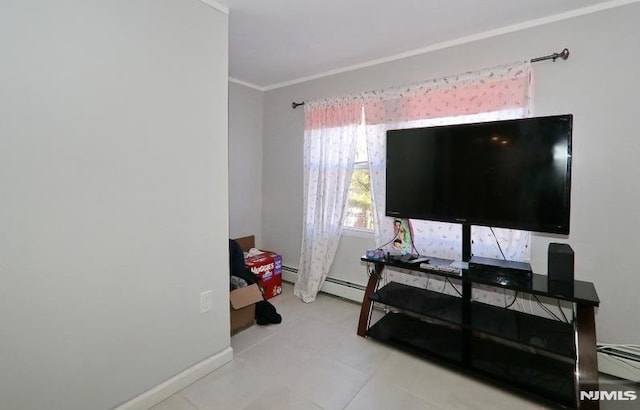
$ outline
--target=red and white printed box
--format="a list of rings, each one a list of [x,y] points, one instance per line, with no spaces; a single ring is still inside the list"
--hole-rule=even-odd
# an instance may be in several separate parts
[[[269,299],[282,293],[282,257],[274,252],[266,251],[261,254],[247,257],[245,260],[246,265],[259,280],[259,285],[263,292],[264,299]]]

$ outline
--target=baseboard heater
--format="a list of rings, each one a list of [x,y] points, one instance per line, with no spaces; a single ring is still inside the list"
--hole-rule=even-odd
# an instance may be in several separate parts
[[[358,303],[362,302],[364,296],[365,286],[351,282],[331,277],[327,277],[320,291],[329,294],[350,300]],[[283,271],[283,280],[291,283],[295,283],[298,272],[298,269],[290,266],[283,265],[282,269]]]
[[[617,377],[617,378],[629,380],[636,383],[640,383],[640,346],[610,345],[599,345],[597,349],[598,363],[598,367],[600,372]]]

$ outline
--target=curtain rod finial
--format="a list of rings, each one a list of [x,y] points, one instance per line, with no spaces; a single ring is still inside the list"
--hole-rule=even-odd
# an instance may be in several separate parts
[[[304,102],[298,103],[294,102],[293,101],[291,105],[292,109],[296,109],[299,106],[301,106],[305,104]]]
[[[559,57],[563,59],[563,60],[567,60],[569,56],[570,53],[568,49],[566,48],[564,48],[559,55]]]
[[[566,48],[565,48],[559,53],[555,53],[552,55],[552,59],[554,63],[558,58],[562,58],[563,60],[567,60],[570,54],[568,49]]]

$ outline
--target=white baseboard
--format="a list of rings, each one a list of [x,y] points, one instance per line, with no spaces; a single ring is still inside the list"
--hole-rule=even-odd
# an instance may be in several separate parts
[[[320,290],[322,292],[347,299],[358,303],[362,303],[364,295],[364,290],[362,289],[356,288],[340,283],[340,281],[332,281],[332,278],[327,278]],[[282,279],[288,282],[295,283],[297,279],[297,273],[294,268],[282,269]]]
[[[203,377],[230,362],[233,358],[233,351],[230,346],[223,351],[204,360],[194,365],[182,372],[157,386],[116,407],[114,410],[147,410]]]
[[[364,290],[357,289],[337,283],[330,282],[329,280],[326,280],[320,290],[325,293],[336,296],[359,303],[362,303],[364,295]]]
[[[284,270],[283,268],[282,275],[282,280],[290,283],[295,284],[297,280],[297,272],[294,272],[290,270]]]
[[[614,376],[621,379],[625,379],[636,383],[640,383],[640,363],[626,359],[612,356],[599,352],[597,354],[599,372]]]

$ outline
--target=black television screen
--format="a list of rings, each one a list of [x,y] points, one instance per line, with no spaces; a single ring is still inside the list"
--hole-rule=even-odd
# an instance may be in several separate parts
[[[387,131],[386,162],[386,216],[441,221],[551,233],[568,234],[570,216],[572,114],[561,115],[456,125],[394,130]]]

